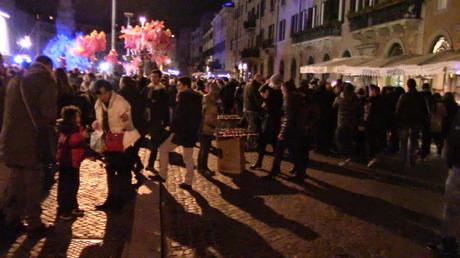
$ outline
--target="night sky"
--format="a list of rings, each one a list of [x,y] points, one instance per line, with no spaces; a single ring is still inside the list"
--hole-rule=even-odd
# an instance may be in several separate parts
[[[126,22],[123,16],[123,12],[131,12],[137,15],[145,15],[149,18],[164,20],[168,26],[175,30],[186,27],[196,26],[202,14],[208,11],[217,11],[225,0],[118,0],[118,22],[123,25]],[[76,11],[76,22],[81,23],[99,26],[109,30],[110,26],[111,0],[73,0]],[[17,6],[30,12],[39,13],[46,15],[55,15],[59,0],[16,0]]]

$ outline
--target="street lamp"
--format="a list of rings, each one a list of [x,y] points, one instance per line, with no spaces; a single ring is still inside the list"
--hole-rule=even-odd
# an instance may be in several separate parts
[[[115,49],[116,45],[116,10],[117,4],[116,0],[112,0],[112,17],[111,30],[111,49]]]
[[[144,27],[144,26],[146,22],[146,17],[144,16],[140,16],[139,19],[140,22],[142,27]]]
[[[31,40],[29,36],[24,36],[24,37],[20,39],[17,43],[21,48],[25,49],[29,49],[32,45],[32,44]]]

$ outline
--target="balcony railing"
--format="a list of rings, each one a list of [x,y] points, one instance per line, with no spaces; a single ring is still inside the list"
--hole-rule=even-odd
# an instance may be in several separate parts
[[[420,19],[421,11],[423,0],[385,0],[387,1],[382,1],[377,4],[373,6],[367,7],[363,9],[356,12],[351,10],[348,15],[349,19],[350,29],[352,31],[361,29],[402,19]]]
[[[246,48],[241,51],[241,57],[242,59],[249,58],[258,58],[260,54],[258,48]]]
[[[341,27],[342,23],[338,21],[331,21],[321,26],[313,28],[309,28],[301,32],[295,33],[292,36],[293,43],[298,43],[308,41],[325,37],[330,36],[341,36]]]
[[[263,40],[262,44],[262,48],[265,49],[274,48],[274,39],[266,39],[264,40]]]

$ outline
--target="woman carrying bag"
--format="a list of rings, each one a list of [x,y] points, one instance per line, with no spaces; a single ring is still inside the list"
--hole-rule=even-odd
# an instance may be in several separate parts
[[[140,137],[139,133],[133,125],[130,105],[124,98],[114,92],[111,84],[105,80],[98,80],[95,84],[95,89],[98,99],[95,105],[96,119],[103,132],[104,148],[104,156],[106,160],[106,168],[108,188],[108,196],[104,204],[95,207],[100,210],[113,210],[117,211],[121,210],[126,202],[132,199],[135,195],[135,191],[131,184],[131,166],[130,157],[126,150],[133,146]]]

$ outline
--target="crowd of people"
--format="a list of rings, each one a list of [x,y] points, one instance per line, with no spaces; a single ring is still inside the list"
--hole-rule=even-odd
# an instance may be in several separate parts
[[[116,212],[135,197],[135,188],[132,183],[133,175],[139,183],[145,180],[142,171],[146,169],[156,174],[153,179],[163,182],[167,179],[170,152],[180,146],[187,172],[181,188],[192,188],[195,166],[193,156],[194,148],[200,143],[196,170],[211,177],[215,172],[209,169],[208,162],[219,114],[235,114],[242,117],[240,125],[257,135],[248,138],[247,148],[257,152],[257,159],[249,168],[254,170],[262,168],[268,145],[272,147],[273,159],[269,173],[263,179],[274,180],[281,171],[281,163],[287,150],[293,166],[290,172],[293,181],[302,183],[306,176],[310,150],[327,154],[341,155],[340,167],[351,161],[363,162],[369,167],[374,166],[380,152],[400,153],[403,164],[410,167],[430,156],[432,142],[436,147],[435,155],[441,155],[446,142],[449,165],[453,169],[449,181],[452,189],[458,189],[456,181],[460,181],[459,149],[458,133],[459,127],[458,106],[452,93],[433,94],[429,84],[423,84],[420,92],[414,79],[407,80],[407,91],[402,87],[380,87],[373,85],[359,88],[337,79],[335,85],[318,79],[304,80],[297,86],[293,80],[284,81],[279,73],[267,78],[258,73],[248,81],[227,78],[217,79],[192,79],[187,77],[175,78],[156,70],[146,75],[140,72],[134,76],[125,76],[115,73],[110,76],[60,68],[53,70],[53,62],[47,56],[40,56],[24,71],[0,67],[0,95],[2,112],[0,142],[1,162],[9,168],[11,173],[4,200],[0,200],[5,224],[11,233],[23,226],[22,220],[27,221],[27,229],[33,232],[43,232],[49,228],[41,222],[40,194],[44,187],[53,183],[55,170],[59,172],[58,189],[58,216],[65,221],[85,214],[78,206],[79,171],[84,158],[99,159],[104,162],[107,175],[108,195],[104,203],[96,206],[97,209]],[[458,220],[459,198],[457,194],[450,206],[446,206],[446,211]],[[145,169],[139,155],[140,147],[150,149],[150,156]],[[159,155],[159,172],[154,168]],[[49,184],[40,184],[40,179]],[[447,240],[453,235],[446,235]]]

